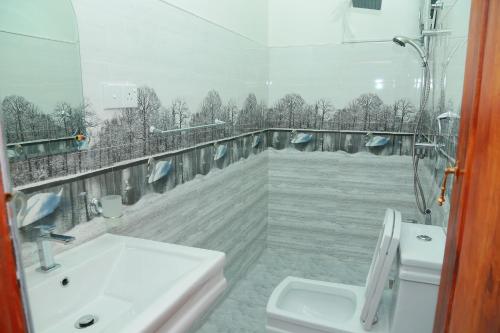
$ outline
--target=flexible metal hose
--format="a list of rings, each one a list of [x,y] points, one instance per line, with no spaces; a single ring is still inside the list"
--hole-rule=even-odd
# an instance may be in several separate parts
[[[430,215],[430,210],[427,205],[424,192],[418,173],[419,156],[417,156],[416,151],[417,136],[418,136],[422,120],[423,113],[425,112],[425,108],[427,104],[430,92],[430,70],[427,62],[424,65],[424,74],[423,91],[421,96],[420,105],[417,121],[414,130],[412,148],[412,156],[414,187],[414,191],[416,203],[418,209],[422,214],[426,215]]]

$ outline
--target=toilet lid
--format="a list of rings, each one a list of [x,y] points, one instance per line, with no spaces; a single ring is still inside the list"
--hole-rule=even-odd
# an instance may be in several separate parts
[[[365,301],[360,319],[365,329],[371,329],[382,295],[391,267],[396,255],[399,244],[401,229],[401,213],[389,208],[386,211],[382,229],[379,236],[366,282]]]

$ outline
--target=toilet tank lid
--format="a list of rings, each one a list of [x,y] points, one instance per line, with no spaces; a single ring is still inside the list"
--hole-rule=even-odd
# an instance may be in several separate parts
[[[445,243],[445,237],[444,230],[440,227],[436,226],[408,223],[402,223],[400,245],[400,278],[427,283],[439,284],[440,275],[443,262]],[[429,278],[422,278],[425,276]]]

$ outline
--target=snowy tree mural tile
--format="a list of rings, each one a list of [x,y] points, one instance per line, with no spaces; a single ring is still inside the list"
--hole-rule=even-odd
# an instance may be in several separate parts
[[[215,141],[242,133],[269,128],[286,128],[407,132],[413,127],[415,107],[407,99],[400,99],[387,106],[377,95],[370,93],[360,95],[343,108],[335,109],[333,101],[324,97],[310,104],[298,93],[287,94],[270,106],[258,100],[255,94],[250,93],[240,107],[230,98],[225,102],[217,90],[209,90],[197,112],[193,112],[184,98],[177,97],[164,105],[153,87],[143,86],[138,89],[138,108],[124,108],[110,119],[98,120],[90,103],[76,107],[63,102],[55,105],[53,111],[42,110],[21,96],[6,96],[2,103],[13,181],[15,185],[27,184],[47,179],[99,169],[120,162],[189,147],[205,142]],[[329,137],[325,145],[323,136],[317,136],[311,144],[297,147],[305,151],[342,149],[354,153],[358,148],[350,148],[349,142],[333,146]],[[248,156],[249,151],[245,140],[243,146],[229,145],[227,161],[216,163],[221,167]],[[217,121],[224,122],[220,126],[163,134],[151,131],[151,127],[163,130],[182,129],[195,126],[213,124]],[[202,174],[206,174],[214,163],[209,161],[207,148],[200,152]],[[283,133],[273,139],[272,146],[279,149],[289,146],[288,136]],[[89,136],[88,149],[79,149],[72,137],[78,134]],[[53,139],[71,138],[65,141]]]

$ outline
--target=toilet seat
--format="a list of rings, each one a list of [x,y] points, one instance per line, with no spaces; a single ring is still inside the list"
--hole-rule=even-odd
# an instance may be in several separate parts
[[[365,287],[303,279],[289,276],[278,285],[270,297],[267,307],[267,332],[274,333],[342,333],[365,332],[359,319],[362,311],[364,295],[366,291]],[[379,318],[378,328],[387,322],[386,315],[383,320]]]
[[[398,248],[401,229],[401,214],[395,210],[387,209],[382,230],[381,230],[368,275],[365,287],[303,279],[295,277],[287,277],[275,288],[267,304],[267,332],[272,333],[359,333],[369,330],[376,332],[388,332],[388,316],[382,314],[377,318],[377,310],[379,306],[387,279]],[[378,319],[377,325],[371,329],[376,319]]]

